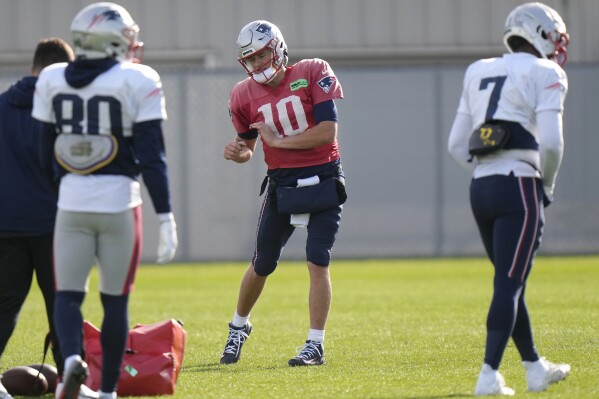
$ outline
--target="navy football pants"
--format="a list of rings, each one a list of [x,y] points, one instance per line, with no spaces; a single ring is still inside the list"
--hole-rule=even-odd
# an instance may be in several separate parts
[[[487,336],[485,356],[485,362],[495,369],[499,367],[504,351],[511,336],[523,360],[528,361],[535,361],[539,358],[534,343],[531,325],[525,299],[526,282],[531,270],[535,254],[540,245],[544,222],[543,205],[542,207],[543,191],[541,180],[535,178],[496,175],[472,180],[470,188],[471,206],[487,255],[495,267],[493,296],[487,319]]]
[[[262,276],[266,276],[272,273],[276,268],[284,247],[295,229],[290,223],[290,215],[279,214],[275,208],[270,204],[268,192],[263,202],[258,225],[256,243],[252,264],[256,273]],[[306,259],[316,265],[326,267],[330,265],[331,253],[339,227],[343,207],[339,206],[328,210],[311,214],[309,223],[307,227]]]
[[[290,215],[279,214],[270,196],[276,196],[273,185],[269,184],[260,212],[257,231],[256,244],[252,261],[255,272],[261,276],[267,276],[275,270],[284,247],[295,229],[290,223]],[[331,258],[331,252],[339,229],[342,211],[342,205],[320,212],[312,213],[307,227],[306,260],[316,265],[325,267],[329,266]],[[318,175],[322,181],[323,176],[345,178],[339,159],[338,160],[326,164],[300,168],[285,168],[269,171],[269,179],[282,186],[293,186],[298,179]]]

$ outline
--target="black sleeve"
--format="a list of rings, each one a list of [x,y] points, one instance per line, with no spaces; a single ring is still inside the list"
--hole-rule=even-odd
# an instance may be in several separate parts
[[[329,100],[313,105],[313,113],[315,121],[317,124],[323,121],[332,121],[337,122],[338,118],[336,106],[335,102],[332,100]]]
[[[139,163],[143,179],[154,206],[155,212],[159,214],[171,212],[168,172],[162,129],[162,120],[153,120],[137,123],[133,125],[133,144]]]
[[[242,133],[238,133],[238,137],[244,140],[249,140],[256,139],[258,136],[258,131],[256,130],[250,130],[250,131]]]

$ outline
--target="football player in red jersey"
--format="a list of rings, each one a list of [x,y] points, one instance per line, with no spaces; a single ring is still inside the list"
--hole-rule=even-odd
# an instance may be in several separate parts
[[[287,46],[279,29],[269,21],[260,20],[244,25],[237,39],[238,60],[248,73],[249,77],[235,85],[230,94],[230,113],[237,136],[224,147],[224,158],[239,163],[248,162],[254,154],[257,138],[261,138],[265,160],[268,170],[263,189],[268,183],[259,217],[254,255],[241,283],[236,311],[229,327],[229,336],[220,362],[224,364],[236,363],[239,359],[242,346],[253,329],[248,317],[263,289],[267,278],[276,268],[284,246],[296,227],[307,227],[306,257],[310,278],[309,304],[310,316],[310,327],[307,339],[299,354],[288,361],[290,366],[319,365],[325,362],[323,341],[332,295],[329,267],[332,249],[339,227],[343,203],[346,197],[337,139],[338,123],[335,100],[343,98],[341,85],[327,62],[320,59],[304,59],[289,67]],[[290,193],[291,200],[283,192]]]

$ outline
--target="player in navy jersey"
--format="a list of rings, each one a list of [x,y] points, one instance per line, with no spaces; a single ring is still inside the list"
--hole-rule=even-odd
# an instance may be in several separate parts
[[[55,255],[56,293],[55,314],[58,336],[65,362],[64,384],[56,394],[59,399],[74,399],[80,386],[87,376],[87,364],[80,358],[82,317],[80,308],[88,288],[88,279],[91,268],[97,261],[100,277],[100,295],[104,311],[101,336],[103,355],[102,381],[98,396],[102,399],[116,398],[116,388],[128,333],[128,299],[139,263],[142,242],[141,197],[140,175],[142,176],[160,221],[158,263],[168,262],[174,257],[177,245],[176,225],[171,207],[162,125],[166,118],[165,101],[160,77],[152,68],[139,64],[142,43],[137,40],[139,29],[127,11],[118,4],[104,2],[92,4],[82,9],[72,21],[71,28],[76,58],[74,62],[51,65],[42,72],[37,83],[32,116],[43,122],[40,134],[43,164],[54,167],[59,184],[58,210],[55,231]]]
[[[307,228],[306,258],[310,279],[309,307],[310,315],[310,327],[307,339],[298,355],[289,360],[289,366],[318,365],[325,363],[324,348],[325,326],[329,312],[332,295],[329,267],[332,249],[339,226],[344,198],[344,181],[337,140],[337,114],[335,100],[343,97],[342,88],[329,64],[322,59],[305,59],[291,66],[287,66],[288,48],[279,29],[269,21],[259,20],[243,26],[237,40],[238,60],[250,76],[234,86],[230,96],[230,112],[237,136],[225,146],[224,158],[239,163],[245,163],[253,156],[257,141],[260,135],[268,171],[263,187],[264,199],[259,217],[254,255],[242,280],[236,310],[229,326],[229,336],[220,362],[224,364],[236,363],[239,359],[242,346],[251,332],[250,312],[260,296],[267,278],[276,268],[283,249],[296,227]],[[319,207],[306,207],[311,201],[303,198],[307,191],[329,186],[334,181],[338,186],[338,192],[320,196],[326,203]],[[276,193],[287,189],[300,204],[290,204]]]
[[[563,153],[562,117],[568,84],[566,74],[562,68],[566,61],[569,38],[563,20],[555,10],[541,3],[526,3],[515,8],[507,17],[504,42],[510,53],[500,57],[480,60],[470,65],[465,74],[461,99],[448,141],[449,152],[462,165],[473,172],[470,188],[471,207],[487,254],[495,269],[493,295],[486,323],[487,332],[484,362],[475,389],[475,395],[514,395],[514,390],[506,386],[503,376],[498,371],[507,343],[512,338],[524,364],[528,391],[542,391],[569,375],[570,365],[554,364],[540,357],[535,346],[529,314],[525,300],[525,293],[534,258],[540,244],[544,222],[543,208],[553,201],[555,184]]]

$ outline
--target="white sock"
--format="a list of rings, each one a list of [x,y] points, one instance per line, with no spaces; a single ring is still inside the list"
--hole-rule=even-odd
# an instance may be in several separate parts
[[[69,369],[69,367],[73,362],[82,360],[80,356],[81,355],[71,355],[65,359],[64,365],[64,369],[65,371]]]
[[[498,371],[494,369],[489,365],[490,364],[484,363],[481,369],[481,374],[491,373],[495,373]]]
[[[540,359],[536,361],[523,361],[523,364],[526,370],[530,370],[530,371],[534,370],[539,371],[544,371],[545,369],[542,361]]]
[[[249,313],[247,316],[243,317],[238,315],[237,311],[235,311],[234,316],[232,322],[233,326],[238,327],[244,327],[248,321],[250,316]]]
[[[99,398],[100,399],[116,399],[117,397],[117,396],[116,392],[113,392],[107,393],[100,390],[99,392],[98,390]]]
[[[320,342],[324,342],[325,332],[325,330],[321,330],[311,329],[310,328],[308,336],[308,340]]]

